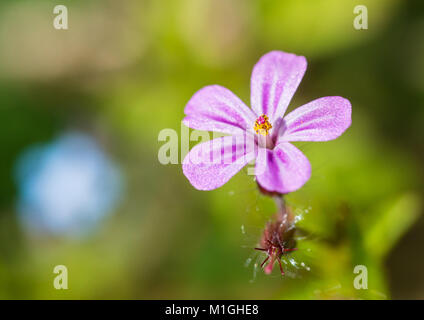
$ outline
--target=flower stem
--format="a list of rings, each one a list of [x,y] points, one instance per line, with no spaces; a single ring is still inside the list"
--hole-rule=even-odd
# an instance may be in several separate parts
[[[292,218],[290,213],[287,209],[285,204],[285,200],[283,195],[275,195],[277,196],[273,196],[275,202],[278,209],[277,216],[278,214],[283,224],[287,224],[292,222]]]
[[[273,197],[275,202],[278,209],[278,214],[282,216],[280,217],[283,219],[285,218],[287,214],[285,204],[284,196],[282,195],[278,195]]]

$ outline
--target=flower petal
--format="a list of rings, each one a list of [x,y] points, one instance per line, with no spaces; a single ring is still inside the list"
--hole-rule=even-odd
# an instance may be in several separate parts
[[[251,79],[251,102],[252,108],[258,116],[265,113],[270,119],[272,124],[278,117],[283,117],[286,110],[298,86],[301,81],[306,70],[307,64],[305,57],[279,51],[273,51],[264,55],[253,68]]]
[[[276,192],[284,194],[295,191],[304,185],[310,177],[311,173],[311,167],[309,162],[305,155],[298,149],[290,143],[280,143],[273,150],[265,149],[260,149],[256,161],[256,166],[257,182],[265,189],[271,192]]]
[[[203,88],[196,92],[187,104],[184,111],[186,115],[183,121],[186,126],[195,129],[207,131],[213,131],[231,134],[238,134],[247,130],[251,131],[253,127],[256,118],[252,110],[245,105],[242,101],[229,90],[223,87],[216,85],[212,85]]]
[[[340,136],[351,124],[351,104],[347,99],[337,96],[320,98],[298,108],[283,118],[285,126],[284,131],[278,140],[281,141],[326,141],[334,139]]]
[[[247,135],[230,136],[226,136],[211,140],[197,145],[188,153],[183,162],[183,172],[190,182],[196,189],[203,190],[213,190],[223,185],[249,162],[255,158],[253,135]]]

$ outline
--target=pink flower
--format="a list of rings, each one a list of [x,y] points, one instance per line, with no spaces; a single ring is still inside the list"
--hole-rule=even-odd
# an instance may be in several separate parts
[[[273,51],[264,55],[254,67],[251,78],[251,109],[229,90],[217,85],[207,86],[195,93],[186,106],[184,124],[193,129],[231,134],[199,144],[192,149],[183,161],[183,172],[193,186],[200,190],[212,190],[223,185],[249,162],[256,158],[256,179],[261,187],[271,192],[288,193],[296,190],[303,186],[310,177],[311,171],[310,163],[303,153],[289,142],[296,141],[328,141],[338,137],[351,125],[351,104],[347,99],[336,96],[319,98],[302,106],[285,116],[285,112],[306,70],[307,63],[305,57],[278,51]],[[247,138],[253,138],[255,149],[249,148]],[[217,154],[222,157],[220,162],[211,161]]]

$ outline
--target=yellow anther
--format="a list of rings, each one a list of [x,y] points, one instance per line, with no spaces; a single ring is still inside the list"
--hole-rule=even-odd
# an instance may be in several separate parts
[[[264,114],[262,115],[256,119],[254,126],[254,129],[257,134],[262,134],[260,135],[267,136],[269,133],[269,131],[272,127],[271,123],[268,120],[270,119]]]

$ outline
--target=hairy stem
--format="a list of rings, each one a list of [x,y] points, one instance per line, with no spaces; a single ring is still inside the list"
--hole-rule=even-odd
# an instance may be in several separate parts
[[[285,200],[283,195],[278,195],[273,197],[275,202],[278,209],[278,210],[277,214],[279,215],[281,220],[284,224],[289,223],[291,223],[291,217],[290,212],[288,212],[285,204]]]
[[[285,201],[283,195],[278,195],[273,197],[275,202],[278,209],[278,214],[282,216],[280,217],[283,219],[285,218],[287,214],[285,205]]]

